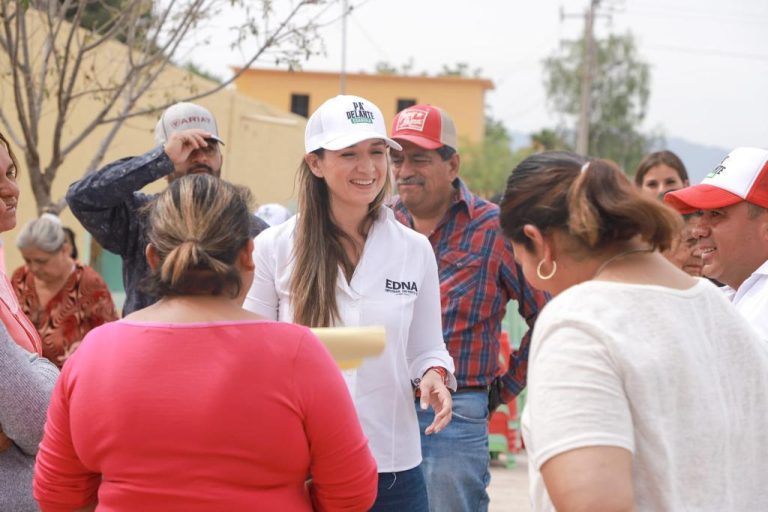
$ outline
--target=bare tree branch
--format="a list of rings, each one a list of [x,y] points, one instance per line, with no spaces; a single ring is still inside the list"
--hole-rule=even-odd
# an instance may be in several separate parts
[[[102,137],[85,171],[90,172],[99,165],[127,120],[157,112],[180,100],[193,101],[221,91],[254,63],[267,55],[291,65],[312,54],[320,43],[316,30],[329,22],[328,9],[340,0],[292,0],[288,2],[260,0],[0,0],[0,52],[4,53],[10,64],[7,74],[0,74],[0,86],[13,93],[18,129],[14,129],[11,117],[0,112],[0,125],[24,151],[38,211],[62,209],[64,204],[51,198],[51,190],[59,169],[68,157],[101,126],[109,126],[106,136]],[[225,9],[241,8],[240,24],[225,33],[235,47],[253,43],[253,50],[243,56],[239,71],[222,83],[205,84],[191,79],[182,99],[177,84],[175,98],[165,96],[160,85],[186,45]],[[87,105],[88,118],[73,128],[73,112],[81,109],[80,105]],[[42,129],[43,116],[52,127],[52,135],[40,136],[51,132]]]
[[[24,145],[22,140],[15,131],[11,127],[11,125],[8,119],[5,115],[1,108],[0,110],[0,122],[6,127],[5,131],[5,135],[13,141],[16,146],[23,147]]]

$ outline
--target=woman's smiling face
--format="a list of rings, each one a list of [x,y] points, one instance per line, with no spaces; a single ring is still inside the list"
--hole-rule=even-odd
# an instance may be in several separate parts
[[[16,182],[16,176],[18,171],[8,151],[4,145],[0,144],[0,232],[5,232],[13,229],[16,225],[16,212],[19,194],[19,188]]]
[[[309,163],[311,170],[315,175],[324,179],[328,188],[332,206],[335,212],[340,213],[346,208],[367,210],[368,206],[372,203],[384,187],[388,170],[388,147],[382,139],[369,139],[340,150],[325,150],[322,158],[312,154]]]

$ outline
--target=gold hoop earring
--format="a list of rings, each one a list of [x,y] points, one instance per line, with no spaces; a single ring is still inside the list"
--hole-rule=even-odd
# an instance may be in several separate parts
[[[555,274],[557,270],[557,263],[553,260],[552,264],[552,268],[551,272],[547,275],[543,275],[541,271],[542,267],[545,262],[545,259],[542,259],[537,266],[536,271],[538,278],[542,280],[548,280],[552,278]]]

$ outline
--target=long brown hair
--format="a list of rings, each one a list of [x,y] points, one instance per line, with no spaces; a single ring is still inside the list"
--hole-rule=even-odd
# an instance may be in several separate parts
[[[204,173],[184,176],[173,181],[166,190],[147,206],[149,218],[148,238],[160,260],[160,266],[142,281],[142,288],[149,293],[159,296],[224,294],[235,297],[239,294],[242,284],[240,273],[235,265],[238,254],[251,238],[249,230],[251,219],[251,195],[249,190]]]
[[[569,235],[576,246],[585,252],[601,251],[614,245],[628,241],[638,235],[655,248],[667,250],[682,227],[682,220],[676,212],[652,198],[645,198],[612,161],[596,159],[587,163],[583,157],[570,152],[545,152],[526,158],[510,175],[501,208],[501,224],[506,236],[530,249],[533,245],[523,231],[525,224],[532,224],[545,233],[558,229]]]
[[[5,147],[14,166],[15,170],[15,175],[18,177],[20,170],[19,164],[16,156],[13,151],[9,142],[2,132],[0,132],[0,141]]]
[[[336,285],[340,265],[348,277],[355,269],[342,244],[343,239],[355,245],[354,241],[333,222],[328,188],[325,180],[314,175],[303,158],[298,173],[298,211],[293,252],[294,266],[290,282],[290,288],[295,322],[310,327],[326,327],[334,325],[340,318],[336,298]],[[391,186],[389,165],[386,170],[384,187],[368,207],[368,212],[358,228],[358,232],[365,239],[371,226],[379,213],[379,208],[384,202]],[[313,151],[320,158],[324,158],[324,149]]]
[[[681,159],[675,153],[666,150],[651,153],[643,157],[636,170],[634,179],[636,187],[637,186],[642,188],[644,177],[653,167],[663,164],[668,166],[676,171],[682,183],[686,183],[689,179],[687,171]]]

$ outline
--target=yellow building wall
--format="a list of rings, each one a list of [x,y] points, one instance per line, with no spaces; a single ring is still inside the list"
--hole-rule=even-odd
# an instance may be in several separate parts
[[[485,127],[484,104],[485,91],[494,88],[489,80],[457,77],[432,77],[368,74],[347,74],[345,93],[364,97],[377,105],[382,111],[391,130],[392,119],[397,114],[397,99],[409,99],[438,106],[447,111],[454,121],[460,141],[479,143],[483,140]],[[248,69],[235,82],[238,91],[283,110],[291,111],[291,94],[304,94],[309,96],[309,114],[313,112],[327,99],[338,94],[340,90],[339,74],[331,73],[254,69]]]
[[[306,119],[236,92],[233,88],[226,88],[216,93],[195,101],[209,109],[217,119],[220,135],[226,143],[223,147],[224,161],[222,175],[225,179],[250,187],[258,203],[277,202],[288,205],[294,205],[294,176],[303,152],[303,136]],[[153,148],[154,127],[160,116],[159,112],[132,118],[125,123],[110,146],[101,165],[126,156],[139,155]],[[16,229],[0,234],[5,256],[5,268],[8,274],[23,263],[15,242],[19,229],[27,222],[37,217],[37,210],[23,153],[23,148],[11,141],[21,167],[19,176],[20,196]],[[208,89],[212,82],[170,65],[158,79],[151,94],[142,99],[136,108],[141,109],[188,97],[190,92]],[[54,201],[63,198],[70,184],[81,178],[101,142],[111,127],[107,125],[98,128],[67,156],[53,183],[52,194]],[[92,96],[83,96],[76,104],[64,128],[64,144],[80,133],[102,104]],[[42,160],[45,165],[50,159],[56,107],[53,100],[44,103],[40,133]],[[105,77],[118,66],[126,48],[115,41],[94,55],[94,65]],[[18,134],[12,85],[9,74],[3,73],[0,77],[0,109],[14,124],[13,129]],[[62,222],[75,231],[81,259],[87,263],[90,245],[84,229],[66,208],[61,214]],[[166,180],[159,180],[145,188],[147,192],[157,192],[166,187]],[[0,51],[0,69],[10,69],[6,55]],[[0,129],[7,135],[7,130],[0,125]]]

